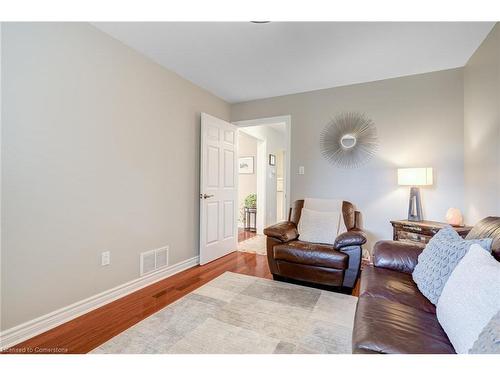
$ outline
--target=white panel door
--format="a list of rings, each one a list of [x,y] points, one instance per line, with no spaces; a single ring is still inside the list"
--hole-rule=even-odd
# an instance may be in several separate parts
[[[229,123],[204,113],[201,113],[201,148],[200,153],[201,157],[200,170],[200,263],[204,264],[223,256],[237,249],[237,215],[238,205],[237,182],[237,127]]]

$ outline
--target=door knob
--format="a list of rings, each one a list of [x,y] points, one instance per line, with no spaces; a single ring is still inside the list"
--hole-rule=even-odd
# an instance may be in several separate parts
[[[202,194],[204,195],[200,194],[200,198],[205,199],[210,198],[214,196],[212,193],[212,195]]]

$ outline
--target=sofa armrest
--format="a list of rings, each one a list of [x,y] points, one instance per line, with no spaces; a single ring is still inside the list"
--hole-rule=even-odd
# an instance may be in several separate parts
[[[340,234],[336,239],[334,243],[334,248],[339,249],[349,246],[360,246],[366,243],[367,239],[365,233],[358,229],[352,229],[348,231]]]
[[[374,246],[373,257],[374,255],[374,266],[411,274],[418,262],[418,256],[424,250],[424,245],[416,243],[412,243],[397,241],[379,241]]]
[[[295,223],[288,221],[284,221],[268,227],[263,230],[265,235],[276,239],[282,242],[286,242],[291,241],[297,239],[299,235]]]

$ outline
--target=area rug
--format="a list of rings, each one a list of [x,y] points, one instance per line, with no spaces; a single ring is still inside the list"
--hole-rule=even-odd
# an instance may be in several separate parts
[[[262,235],[257,235],[253,237],[244,241],[238,243],[238,251],[248,252],[253,253],[264,255],[266,255],[266,236]]]
[[[351,338],[356,301],[355,297],[266,279],[227,272],[144,320],[95,349],[90,353],[158,353],[223,354],[320,353],[351,353]]]

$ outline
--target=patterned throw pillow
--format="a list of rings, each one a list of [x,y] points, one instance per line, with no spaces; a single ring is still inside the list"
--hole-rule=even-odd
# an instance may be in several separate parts
[[[472,244],[477,244],[489,251],[492,243],[492,239],[463,240],[451,226],[447,226],[439,231],[429,242],[418,258],[418,262],[412,274],[413,279],[424,296],[428,298],[432,303],[436,305],[443,289],[450,275],[460,261],[467,252]]]
[[[485,327],[469,351],[469,354],[500,354],[500,310],[490,321]]]

